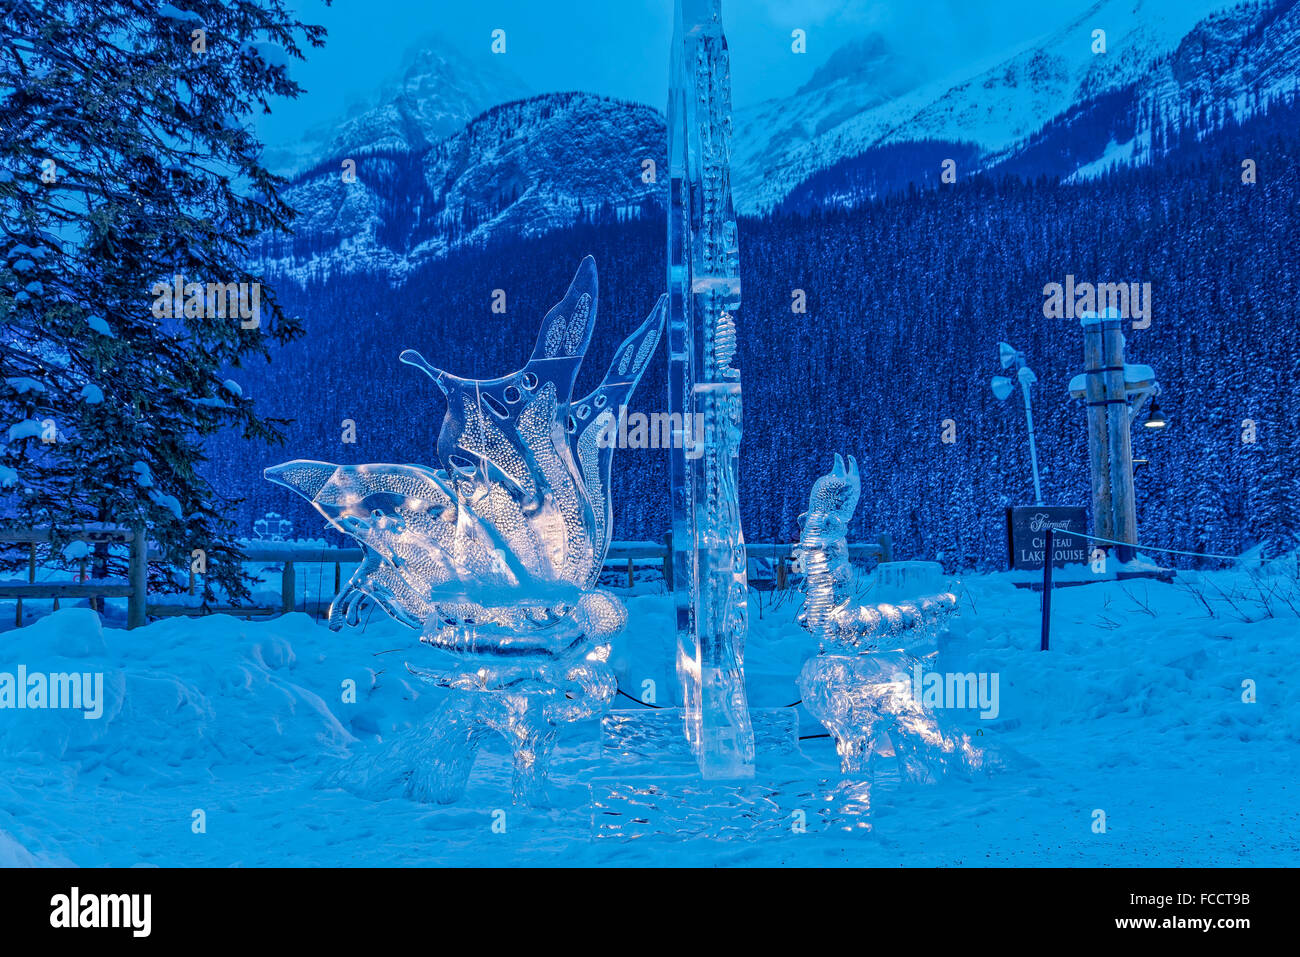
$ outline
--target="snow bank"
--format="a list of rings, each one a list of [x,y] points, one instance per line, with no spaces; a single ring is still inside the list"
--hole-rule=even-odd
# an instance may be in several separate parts
[[[135,631],[103,630],[95,612],[77,607],[59,611],[26,628],[7,633],[2,670],[12,672],[20,663],[29,672],[103,674],[102,717],[90,720],[76,710],[7,710],[0,713],[0,759],[44,766],[65,765],[69,774],[91,772],[124,786],[197,780],[221,767],[254,761],[311,762],[343,754],[359,735],[371,737],[409,721],[402,699],[419,697],[403,680],[388,681],[380,691],[373,656],[300,615],[252,625],[224,616],[166,620]],[[344,681],[356,682],[361,707],[342,705]],[[331,660],[322,651],[327,645],[337,652]]]
[[[225,616],[164,620],[133,631],[106,629],[88,609],[67,609],[3,635],[0,670],[103,673],[103,717],[92,721],[75,711],[0,710],[0,863],[255,865],[800,863],[822,865],[1101,864],[1296,864],[1295,782],[1300,765],[1300,688],[1293,679],[1298,619],[1281,603],[1250,605],[1254,579],[1242,572],[1182,576],[1174,585],[1150,581],[1108,582],[1056,590],[1050,652],[1039,652],[1039,596],[999,574],[966,579],[960,614],[941,646],[940,670],[997,675],[997,715],[982,721],[975,709],[946,709],[941,718],[1024,762],[986,780],[907,789],[880,782],[872,802],[873,832],[851,835],[819,827],[812,796],[838,774],[833,744],[801,707],[798,748],[783,756],[760,755],[758,786],[769,787],[774,815],[807,809],[808,832],[793,838],[780,820],[763,834],[721,843],[689,828],[647,841],[591,840],[592,797],[640,781],[602,755],[594,722],[567,728],[556,751],[552,811],[510,808],[508,760],[500,743],[489,739],[462,804],[439,808],[385,793],[362,796],[320,784],[350,759],[377,753],[430,715],[442,693],[413,681],[402,662],[419,663],[424,650],[412,632],[376,616],[365,627],[334,634],[301,613],[252,624]],[[798,700],[795,677],[814,645],[796,624],[797,593],[751,592],[746,668],[751,708],[781,708]],[[611,657],[623,691],[644,701],[671,702],[674,688],[672,602],[664,593],[629,597],[630,624]],[[707,805],[682,804],[696,822],[726,814],[730,802],[715,788]],[[504,807],[510,822],[507,835],[494,835],[492,813]],[[1108,816],[1106,833],[1091,827],[1098,808]],[[643,706],[620,696],[617,708],[637,712]],[[1278,593],[1295,583],[1274,569]],[[206,832],[191,827],[196,810],[203,810]]]
[[[9,834],[0,829],[0,868],[33,867],[37,865],[35,858]]]

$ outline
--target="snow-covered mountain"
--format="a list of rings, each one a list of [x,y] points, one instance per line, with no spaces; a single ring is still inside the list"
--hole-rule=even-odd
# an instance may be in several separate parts
[[[584,218],[637,215],[644,203],[663,202],[666,137],[663,115],[649,107],[583,93],[548,94],[497,106],[474,118],[460,131],[430,146],[413,140],[379,140],[364,151],[339,152],[298,178],[285,192],[285,198],[298,212],[294,240],[268,239],[256,252],[272,272],[304,275],[313,271],[383,270],[397,277],[422,260],[468,243],[483,244],[497,235],[528,236],[562,227]],[[356,181],[346,182],[341,158],[355,157]],[[645,160],[654,160],[655,181],[647,182]]]
[[[741,212],[850,202],[901,185],[936,181],[941,158],[956,158],[962,173],[995,168],[1026,176],[1092,177],[1118,162],[1146,162],[1168,145],[1169,129],[1204,131],[1230,113],[1242,118],[1275,96],[1294,94],[1300,70],[1300,0],[1100,0],[1060,27],[953,75],[937,79],[916,52],[897,48],[878,33],[852,39],[830,56],[797,93],[736,112],[732,183]],[[502,235],[536,235],[594,215],[635,215],[647,201],[663,202],[663,182],[643,182],[643,161],[653,159],[662,175],[666,139],[663,115],[655,108],[588,94],[549,94],[492,105],[523,84],[496,68],[467,62],[446,43],[410,55],[403,69],[371,107],[328,126],[294,161],[301,169],[286,198],[300,212],[295,239],[265,241],[257,254],[276,271],[377,269],[397,276],[421,260]],[[356,160],[357,181],[343,183],[341,161]]]
[[[1150,155],[1153,147],[1154,124],[1173,122],[1200,130],[1215,125],[1229,109],[1239,117],[1253,113],[1270,100],[1300,92],[1300,1],[1247,3],[1204,19],[1132,87],[1137,122],[1133,144],[1116,144],[1116,153],[1130,152],[1135,163]]]
[[[494,106],[527,97],[534,91],[505,65],[505,57],[491,57],[490,69],[461,50],[459,46],[432,35],[407,51],[397,72],[366,100],[353,106],[345,115],[320,124],[292,143],[270,147],[264,157],[268,168],[285,175],[296,174],[326,158],[367,154],[376,150],[399,148],[415,152],[462,130],[471,119]]]
[[[966,77],[923,80],[906,70],[891,69],[899,60],[879,42],[866,46],[862,70],[832,70],[827,82],[737,113],[733,186],[738,207],[747,213],[770,209],[812,174],[877,147],[924,141],[972,144],[981,155],[1004,157],[1074,105],[1138,84],[1158,82],[1148,74],[1159,61],[1165,87],[1194,87],[1216,58],[1231,55],[1214,47],[1216,29],[1240,38],[1242,25],[1259,24],[1293,3],[1246,3],[1221,19],[1208,19],[1218,9],[1232,5],[1224,0],[1100,0],[1065,25],[972,69]],[[1294,75],[1294,54],[1269,59],[1281,73]],[[1096,30],[1104,31],[1105,52],[1097,52]],[[852,51],[830,58],[853,60]],[[1293,50],[1296,37],[1293,27],[1288,44]]]

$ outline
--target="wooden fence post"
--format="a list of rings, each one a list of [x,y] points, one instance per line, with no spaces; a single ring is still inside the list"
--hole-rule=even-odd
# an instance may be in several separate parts
[[[147,624],[146,610],[148,565],[147,560],[147,531],[143,522],[134,525],[130,546],[129,571],[130,594],[128,600],[127,626],[130,630]]]
[[[115,542],[126,542],[129,550],[128,580],[125,584],[97,578],[92,581],[37,583],[38,543],[51,540],[49,530],[21,530],[13,540],[30,547],[28,583],[0,585],[0,591],[15,599],[15,626],[22,627],[23,601],[34,597],[59,599],[63,598],[102,597],[127,598],[127,628],[146,626],[150,617],[191,614],[197,610],[188,605],[149,607],[148,602],[148,563],[151,559],[147,525],[133,522],[128,529],[117,529],[109,538]],[[297,611],[296,565],[298,561],[335,565],[335,594],[342,586],[342,563],[364,560],[363,550],[336,549],[295,550],[287,549],[249,549],[248,561],[278,562],[282,564],[280,614]],[[663,536],[663,550],[646,542],[611,543],[617,546],[611,565],[625,560],[630,588],[635,586],[636,560],[661,560],[666,588],[673,587],[675,571],[671,531]],[[790,588],[792,547],[784,544],[755,545],[750,556],[771,557],[777,561],[776,576],[779,589]],[[892,557],[892,542],[889,536],[881,534],[879,549],[886,561]],[[89,540],[101,542],[105,537],[92,530],[87,533]],[[163,561],[162,553],[153,553],[152,560]],[[190,576],[196,588],[200,574]],[[261,613],[274,613],[272,608],[264,608]],[[239,609],[217,609],[224,612],[235,612]]]
[[[881,562],[893,562],[892,537],[889,533],[882,533],[879,537],[879,542],[881,549]]]
[[[37,546],[34,541],[30,546],[29,563],[29,583],[35,583],[36,579],[37,555]],[[16,601],[16,627],[22,627],[23,600],[20,596]]]
[[[282,613],[287,614],[294,611],[296,600],[296,586],[295,567],[293,561],[285,561],[283,567],[281,588],[282,596]]]
[[[665,549],[663,561],[663,576],[666,586],[667,591],[671,593],[674,589],[673,574],[673,557],[672,532],[668,531],[663,537],[665,545]]]

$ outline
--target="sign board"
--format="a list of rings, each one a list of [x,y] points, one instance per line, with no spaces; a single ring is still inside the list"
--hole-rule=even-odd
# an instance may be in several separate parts
[[[1042,570],[1044,563],[1047,528],[1088,534],[1087,511],[1084,507],[1026,506],[1006,508],[1009,567],[1016,570]],[[1059,533],[1053,536],[1053,565],[1059,567],[1068,564],[1086,564],[1089,560],[1087,539],[1077,535]]]

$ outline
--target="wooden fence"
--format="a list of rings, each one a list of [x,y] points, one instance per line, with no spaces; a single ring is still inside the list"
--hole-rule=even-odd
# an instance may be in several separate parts
[[[36,582],[37,545],[51,541],[49,529],[0,530],[0,542],[30,544],[29,583],[0,583],[0,599],[17,598],[16,624],[21,626],[23,598],[53,598],[56,610],[60,598],[128,597],[128,629],[145,624],[148,618],[224,613],[246,617],[263,617],[299,611],[324,616],[332,599],[297,602],[298,565],[333,565],[334,585],[331,597],[341,591],[343,566],[363,561],[362,548],[306,548],[277,543],[251,544],[244,549],[246,564],[281,565],[280,599],[277,607],[223,607],[203,609],[189,604],[146,604],[147,563],[165,560],[159,552],[146,552],[144,528],[85,529],[68,532],[66,537],[90,543],[130,544],[128,581],[96,580],[76,582]],[[657,561],[668,589],[673,587],[671,533],[661,542],[611,542],[605,560],[605,567],[626,568],[628,587],[633,587],[637,561]],[[746,547],[748,557],[775,562],[777,589],[786,589],[794,544],[748,543]],[[880,562],[892,561],[892,539],[885,533],[874,543],[849,544],[850,559],[874,558]],[[192,596],[197,590],[196,577],[191,570],[188,591]],[[81,559],[81,577],[84,581],[86,559]]]
[[[23,599],[53,599],[56,610],[61,599],[92,599],[125,596],[128,600],[127,627],[134,628],[146,624],[147,564],[147,540],[144,525],[132,527],[100,527],[66,530],[63,537],[91,544],[125,544],[129,546],[129,570],[126,582],[109,579],[88,579],[86,574],[89,557],[78,559],[81,581],[37,582],[37,545],[51,542],[53,536],[49,529],[0,529],[0,542],[28,545],[28,583],[0,582],[0,599],[16,599],[15,626],[22,626]]]

